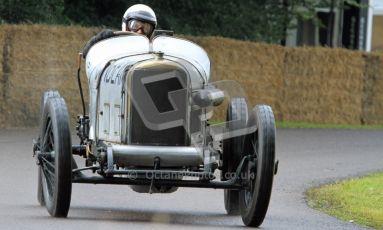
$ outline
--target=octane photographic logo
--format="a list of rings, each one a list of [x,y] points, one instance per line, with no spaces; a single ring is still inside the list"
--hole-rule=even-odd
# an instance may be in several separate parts
[[[186,126],[185,119],[184,119],[186,108],[186,103],[185,99],[187,95],[187,89],[184,89],[183,84],[179,89],[168,92],[167,98],[161,101],[157,101],[158,97],[164,95],[158,95],[158,93],[150,91],[152,84],[154,88],[160,82],[169,82],[169,80],[177,81],[181,84],[178,79],[176,71],[165,72],[167,73],[152,74],[149,76],[141,76],[138,73],[135,77],[140,79],[133,82],[133,91],[129,89],[130,98],[140,116],[148,129],[158,131],[180,126]],[[156,91],[161,91],[161,89],[157,89]]]
[[[253,180],[257,177],[256,176],[255,172],[249,172],[251,173],[243,172],[239,174],[239,178],[244,181]],[[220,177],[225,179],[223,180],[228,180],[235,179],[233,180],[237,179],[237,176],[235,172],[226,172],[225,174]]]
[[[205,121],[214,117],[213,106],[209,106],[202,108],[195,105],[192,99],[190,90],[188,90],[184,81],[185,77],[180,75],[178,71],[173,70],[168,72],[155,74],[151,73],[149,77],[147,73],[136,76],[139,80],[134,81],[132,87],[128,91],[130,98],[138,113],[147,128],[152,130],[157,131],[183,126],[190,136],[188,120],[193,110],[198,110],[205,111],[197,118],[201,121]],[[256,130],[255,120],[247,116],[254,113],[246,113],[246,117],[242,117],[242,120],[238,119],[230,121],[223,121],[209,126],[209,134],[216,140],[222,140],[251,133]],[[238,94],[245,98],[243,90],[239,84],[233,81],[221,81],[208,84],[212,87],[217,88],[224,92],[228,102],[232,96],[229,93]],[[169,88],[163,89],[159,88],[163,82],[162,86],[169,87],[169,83],[174,85]],[[236,113],[241,113],[244,108],[237,108]],[[241,118],[239,114],[234,117]],[[162,91],[162,95],[157,94]]]
[[[132,180],[136,180],[138,177],[137,172],[136,171],[132,171],[128,173],[127,176],[128,178]]]
[[[183,178],[184,177],[193,176],[191,172],[189,176],[186,172],[182,174],[183,175],[173,172],[163,172],[159,171],[155,172],[144,172],[146,173],[139,176],[138,176],[137,172],[132,171],[127,174],[127,177],[132,180],[140,179],[159,180],[179,180]],[[248,172],[243,172],[238,175],[240,179],[245,180],[251,180],[255,179],[256,175],[255,172],[246,173]],[[238,179],[236,173],[237,172],[227,172],[220,177],[225,180]],[[202,177],[199,179],[206,180],[212,180],[216,177],[212,174],[207,174]]]

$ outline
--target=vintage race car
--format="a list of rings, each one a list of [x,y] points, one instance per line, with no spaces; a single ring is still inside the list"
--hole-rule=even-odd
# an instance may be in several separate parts
[[[210,81],[211,68],[209,58],[203,48],[188,40],[166,35],[159,35],[150,40],[143,36],[126,32],[115,32],[115,36],[100,41],[91,47],[86,56],[85,63],[89,87],[89,108],[86,112],[79,73],[78,78],[84,114],[78,116],[77,134],[80,140],[78,145],[72,145],[69,117],[65,101],[58,91],[52,90],[44,92],[41,101],[41,119],[40,130],[32,151],[38,163],[38,202],[45,206],[52,217],[66,217],[70,206],[72,183],[113,184],[129,184],[134,191],[142,193],[170,193],[176,191],[178,187],[191,187],[224,189],[224,203],[228,214],[241,214],[245,226],[259,226],[263,221],[267,211],[272,188],[273,178],[277,171],[277,162],[275,158],[275,123],[271,107],[266,105],[250,106],[244,91],[238,83],[230,80],[214,82]],[[79,168],[73,155],[82,156],[85,160],[85,166]]]

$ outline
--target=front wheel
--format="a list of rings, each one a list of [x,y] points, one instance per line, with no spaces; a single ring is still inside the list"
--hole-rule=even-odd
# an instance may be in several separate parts
[[[40,107],[40,119],[43,119],[43,114],[45,105],[48,100],[48,98],[53,97],[60,97],[60,95],[58,91],[56,90],[48,90],[44,92],[41,98]],[[45,204],[43,192],[42,179],[41,181],[42,175],[42,167],[38,167],[38,173],[37,192],[37,198],[38,202],[41,206],[45,206]],[[41,138],[41,137],[39,135],[38,140],[39,143]],[[38,149],[33,149],[36,150]]]
[[[72,176],[71,138],[70,133],[68,111],[64,99],[61,97],[50,97],[47,101],[44,106],[41,123],[40,142],[40,153],[37,155],[40,162],[40,173],[42,189],[43,199],[46,207],[51,216],[56,217],[66,217],[69,210],[71,196]]]
[[[248,109],[246,100],[242,97],[235,97],[231,99],[228,107],[226,120],[227,124],[227,128],[231,135],[233,135],[231,138],[224,140],[223,145],[223,159],[222,176],[222,180],[226,180],[231,179],[235,172],[241,160],[244,145],[245,135],[240,135],[234,136],[235,132],[242,129],[246,128],[247,124],[248,116]],[[237,190],[224,189],[224,204],[227,214],[232,215],[240,215],[239,202],[239,191]]]
[[[245,225],[248,226],[257,227],[261,225],[265,217],[268,207],[271,194],[274,173],[275,155],[275,139],[276,133],[274,116],[271,107],[264,105],[259,105],[254,108],[253,111],[255,119],[255,124],[257,128],[255,132],[247,136],[245,153],[249,156],[249,159],[245,165],[243,172],[244,178],[247,182],[247,188],[240,191],[239,197],[239,201],[242,219]]]

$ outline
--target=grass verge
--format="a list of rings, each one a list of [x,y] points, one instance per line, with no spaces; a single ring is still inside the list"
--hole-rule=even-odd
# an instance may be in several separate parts
[[[317,123],[301,122],[280,121],[276,121],[276,127],[279,128],[313,128],[334,129],[383,129],[383,124],[375,125],[361,125],[341,124],[321,124]],[[210,120],[209,123],[211,125],[216,125],[224,122],[226,121],[214,120]]]
[[[276,121],[276,124],[277,128],[325,128],[330,129],[328,128],[335,129],[383,129],[383,124],[375,125],[360,125],[340,124],[321,124],[305,122],[298,122],[280,121]]]
[[[383,230],[383,172],[375,173],[362,178],[357,178],[311,189],[306,192],[309,206],[319,210],[343,220],[353,222],[377,229]]]

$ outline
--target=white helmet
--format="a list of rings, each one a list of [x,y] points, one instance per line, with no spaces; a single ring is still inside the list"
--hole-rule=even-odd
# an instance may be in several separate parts
[[[126,31],[127,29],[127,22],[132,19],[134,19],[152,24],[154,29],[156,27],[157,23],[157,21],[156,16],[154,12],[149,6],[142,4],[135,4],[127,9],[123,16],[122,21],[122,31]]]

